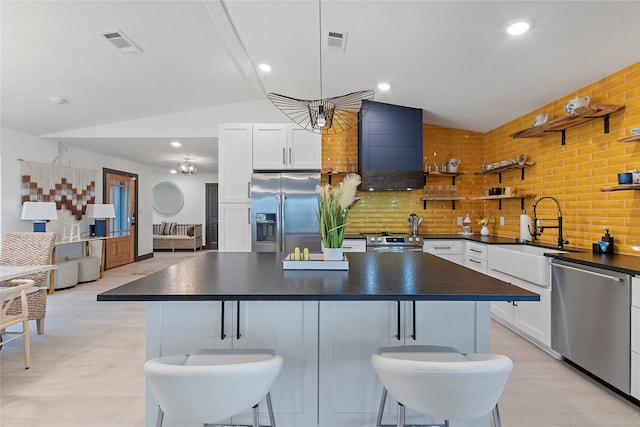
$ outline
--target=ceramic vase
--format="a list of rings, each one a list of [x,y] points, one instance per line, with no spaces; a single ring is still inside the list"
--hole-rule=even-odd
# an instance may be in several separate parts
[[[490,235],[490,233],[489,228],[485,225],[483,225],[480,232],[481,235],[486,236]]]
[[[328,261],[339,260],[339,261],[343,260],[343,248],[323,248],[323,260]]]

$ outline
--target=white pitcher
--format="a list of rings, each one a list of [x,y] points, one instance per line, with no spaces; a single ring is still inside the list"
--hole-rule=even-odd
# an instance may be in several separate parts
[[[456,172],[458,171],[458,167],[460,164],[460,160],[458,159],[452,158],[447,160],[447,171],[450,172]]]

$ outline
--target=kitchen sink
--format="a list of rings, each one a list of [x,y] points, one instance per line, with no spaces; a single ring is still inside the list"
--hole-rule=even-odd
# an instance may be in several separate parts
[[[535,246],[531,245],[488,245],[488,269],[510,275],[517,278],[545,288],[550,287],[550,262],[551,258],[543,256],[546,253],[562,253],[567,252],[561,250]]]

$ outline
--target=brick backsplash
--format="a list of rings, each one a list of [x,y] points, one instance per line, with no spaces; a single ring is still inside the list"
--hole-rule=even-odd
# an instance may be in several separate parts
[[[602,226],[608,226],[616,241],[616,253],[639,254],[633,248],[640,245],[640,191],[601,192],[600,188],[617,185],[617,173],[640,168],[640,142],[623,143],[616,140],[630,135],[630,128],[640,127],[640,63],[636,63],[485,133],[427,125],[423,125],[423,142],[424,154],[428,162],[440,165],[450,157],[461,159],[460,171],[466,172],[455,180],[459,196],[480,196],[489,187],[513,187],[520,193],[555,196],[561,204],[565,236],[572,246],[587,249],[602,236]],[[421,233],[449,233],[461,231],[456,219],[469,214],[474,221],[471,227],[477,232],[480,227],[474,220],[481,214],[489,216],[495,221],[489,226],[493,234],[516,238],[519,234],[520,200],[487,201],[471,200],[456,201],[454,211],[450,201],[429,201],[424,210],[422,198],[425,193],[425,189],[413,191],[390,191],[358,192],[360,200],[351,211],[348,232],[379,231],[407,232],[406,219],[412,212],[422,216]],[[625,109],[610,115],[610,133],[603,134],[603,119],[598,119],[566,130],[566,145],[561,145],[560,132],[543,138],[513,139],[508,135],[529,127],[540,112],[548,113],[551,120],[565,116],[564,107],[575,95],[591,97],[591,104],[625,104]],[[327,168],[330,159],[333,171],[357,168],[357,127],[336,135],[323,137],[323,170]],[[534,165],[524,169],[524,181],[520,169],[501,173],[502,183],[497,174],[474,175],[483,164],[512,158],[517,154],[525,154]],[[556,218],[555,204],[545,199],[537,207],[538,218]],[[450,177],[426,177],[426,186],[452,185]],[[551,228],[541,238],[542,243],[555,243],[558,233]],[[525,199],[524,206],[529,215],[533,215],[532,202],[536,199]],[[340,182],[339,176],[332,176],[332,183]],[[499,224],[499,217],[504,217],[504,227]],[[322,182],[328,182],[326,173]]]

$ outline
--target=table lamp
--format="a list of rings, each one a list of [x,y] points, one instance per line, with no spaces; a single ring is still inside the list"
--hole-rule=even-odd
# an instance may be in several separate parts
[[[28,201],[23,203],[20,220],[33,220],[33,232],[46,232],[46,221],[48,220],[57,219],[57,211],[55,202],[30,202]]]
[[[86,208],[86,215],[90,218],[94,218],[95,220],[92,233],[93,236],[106,237],[106,218],[115,218],[115,212],[113,204],[88,204]]]

